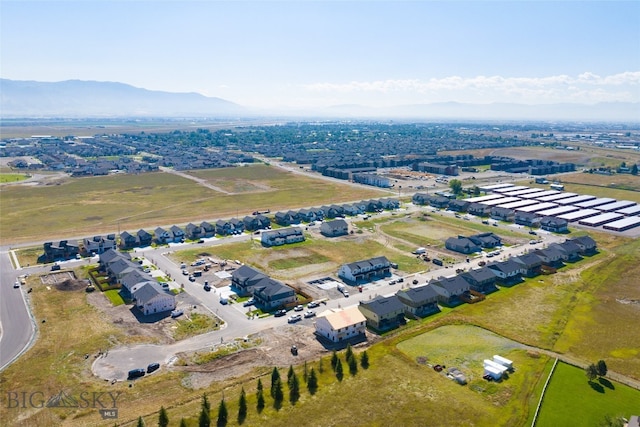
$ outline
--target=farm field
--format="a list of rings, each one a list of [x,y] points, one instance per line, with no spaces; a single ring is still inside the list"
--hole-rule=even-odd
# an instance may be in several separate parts
[[[388,194],[374,189],[368,190],[339,183],[310,178],[287,173],[265,165],[254,165],[249,167],[229,168],[210,172],[230,185],[236,180],[241,187],[256,182],[261,191],[256,193],[224,194],[198,184],[190,180],[168,173],[153,173],[138,175],[122,175],[92,178],[70,179],[58,185],[37,187],[6,187],[0,194],[0,203],[3,207],[3,213],[0,219],[0,234],[4,242],[22,242],[110,233],[147,227],[166,226],[197,221],[246,216],[258,208],[275,210],[334,203],[384,196]]]
[[[540,427],[551,427],[567,425],[578,427],[585,427],[601,425],[605,420],[605,416],[627,418],[631,415],[636,415],[640,406],[640,391],[606,379],[594,380],[593,386],[589,384],[584,370],[564,363],[558,363],[545,394],[543,402],[536,424]]]

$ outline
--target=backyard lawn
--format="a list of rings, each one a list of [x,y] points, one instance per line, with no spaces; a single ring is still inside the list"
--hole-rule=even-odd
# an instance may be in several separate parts
[[[614,417],[622,416],[628,419],[630,415],[637,415],[640,410],[640,391],[605,379],[595,380],[590,384],[587,379],[584,370],[564,363],[558,363],[547,388],[536,425],[538,427],[555,427],[559,426],[588,427],[601,425],[607,415]]]

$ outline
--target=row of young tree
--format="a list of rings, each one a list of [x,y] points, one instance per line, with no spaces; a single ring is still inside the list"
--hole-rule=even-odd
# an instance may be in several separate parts
[[[274,367],[272,371],[269,394],[274,409],[280,410],[284,404],[285,392],[282,379],[278,368]],[[288,392],[288,399],[291,405],[295,405],[301,397],[301,383],[295,370],[290,365],[287,375],[286,381]],[[306,361],[303,366],[302,379],[310,395],[315,395],[319,388],[318,375],[314,367],[309,368]],[[211,415],[211,406],[206,394],[203,394],[201,404],[201,408],[198,420],[199,427],[210,427],[212,422]],[[243,424],[248,416],[248,406],[246,392],[242,386],[239,398],[237,418],[238,424]],[[358,359],[349,344],[345,351],[344,358],[351,376],[355,376],[358,371]],[[338,381],[342,382],[344,375],[343,361],[337,352],[333,351],[330,361],[331,367]],[[223,396],[218,407],[217,414],[216,427],[225,427],[229,420],[229,415],[225,400]],[[266,406],[265,392],[262,380],[258,378],[256,390],[256,412],[261,413]],[[170,422],[165,408],[161,406],[158,417],[158,427],[167,427]],[[366,350],[360,354],[359,364],[362,369],[369,369],[369,360]],[[321,375],[325,371],[322,357],[318,362],[318,371]],[[145,426],[144,420],[139,416],[137,426],[141,427]],[[186,427],[186,422],[184,418],[180,421],[180,427]]]

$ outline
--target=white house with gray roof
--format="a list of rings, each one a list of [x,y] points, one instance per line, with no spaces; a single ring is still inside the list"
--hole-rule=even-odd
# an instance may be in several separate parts
[[[383,256],[373,258],[342,265],[339,270],[338,276],[347,283],[351,285],[366,283],[379,279],[390,276],[391,262],[384,256]]]

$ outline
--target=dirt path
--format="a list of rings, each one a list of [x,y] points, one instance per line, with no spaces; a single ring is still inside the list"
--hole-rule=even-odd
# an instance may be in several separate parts
[[[229,195],[234,194],[219,187],[213,185],[209,183],[204,179],[196,177],[192,175],[170,168],[164,167],[159,167],[163,172],[173,174],[195,182],[200,185],[215,191],[218,192]]]

